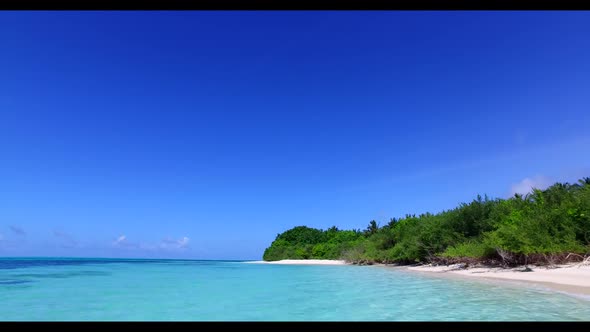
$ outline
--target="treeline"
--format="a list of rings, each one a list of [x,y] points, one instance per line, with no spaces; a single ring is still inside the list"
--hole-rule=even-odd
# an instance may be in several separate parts
[[[479,196],[470,203],[464,203],[453,209],[436,214],[407,215],[400,219],[393,218],[383,226],[372,220],[365,230],[340,230],[335,226],[325,230],[299,226],[280,234],[264,252],[263,259],[268,261],[286,259],[343,259],[356,264],[389,263],[411,264],[419,262],[441,264],[460,263],[482,263],[490,265],[551,264],[582,260],[590,251],[590,178],[585,178],[574,184],[557,183],[545,190],[534,189],[531,193],[523,196],[518,194],[509,199],[491,199]]]

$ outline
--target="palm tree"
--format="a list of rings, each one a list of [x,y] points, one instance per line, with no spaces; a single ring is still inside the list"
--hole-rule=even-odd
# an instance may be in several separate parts
[[[366,235],[370,235],[374,234],[378,231],[379,227],[376,221],[375,220],[371,220],[365,232]]]
[[[330,227],[327,231],[330,232],[334,233],[337,232],[338,232],[339,229],[335,226]]]
[[[393,228],[398,221],[396,218],[390,218],[390,220],[388,224],[386,225],[390,228]]]

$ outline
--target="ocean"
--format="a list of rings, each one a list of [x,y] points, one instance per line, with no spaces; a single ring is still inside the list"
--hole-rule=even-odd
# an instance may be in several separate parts
[[[374,266],[322,266],[247,264],[239,261],[214,261],[58,258],[1,258],[0,263],[0,321],[531,321],[550,320],[569,321],[590,320],[590,301],[543,289],[513,284],[436,277],[414,272]]]

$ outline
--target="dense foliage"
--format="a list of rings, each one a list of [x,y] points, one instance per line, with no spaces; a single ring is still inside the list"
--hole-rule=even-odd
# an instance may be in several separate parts
[[[545,190],[534,189],[531,193],[524,196],[517,194],[509,199],[491,199],[479,196],[471,202],[461,204],[454,209],[435,214],[408,215],[399,219],[393,218],[385,225],[381,226],[373,219],[364,231],[356,230],[340,230],[335,227],[323,230],[299,226],[278,235],[263,255],[263,260],[298,259],[341,259],[360,264],[383,263],[395,263],[408,264],[422,262],[441,263],[464,262],[479,262],[508,265],[532,263],[547,264],[579,259],[590,252],[590,178],[585,178],[575,184],[557,183]]]

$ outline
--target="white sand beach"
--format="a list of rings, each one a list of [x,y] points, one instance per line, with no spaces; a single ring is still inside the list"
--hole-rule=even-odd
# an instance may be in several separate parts
[[[533,285],[537,284],[553,290],[574,294],[581,294],[586,296],[590,296],[590,265],[572,264],[566,265],[559,265],[551,267],[529,266],[532,270],[531,272],[523,272],[524,267],[510,268],[486,267],[476,267],[464,268],[459,265],[441,266],[422,265],[420,266],[398,266],[380,265],[382,266],[405,269],[412,271],[433,274],[438,274],[441,276],[454,276],[474,278],[484,278],[508,281],[520,282]],[[329,260],[309,259],[305,260],[295,259],[287,259],[276,261],[248,261],[243,263],[256,264],[297,265],[345,265],[350,264],[343,260]]]
[[[460,265],[442,266],[420,266],[406,267],[408,270],[431,273],[439,273],[444,274],[449,273],[462,276],[480,278],[488,278],[499,279],[523,282],[531,284],[538,284],[556,290],[571,293],[590,295],[590,265],[569,264],[550,267],[529,266],[532,272],[523,272],[524,267],[512,268],[511,269],[478,267],[470,268],[461,268]]]
[[[289,265],[346,265],[347,263],[343,260],[331,260],[309,259],[301,259],[303,260],[295,259],[284,259],[286,260],[272,261],[249,261],[244,263],[263,264]]]

